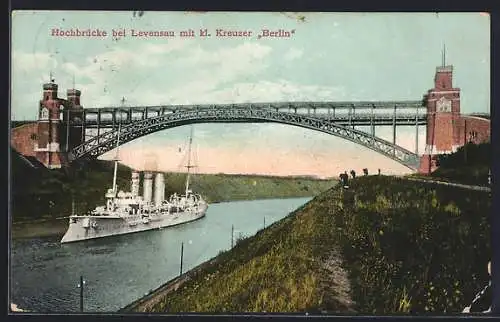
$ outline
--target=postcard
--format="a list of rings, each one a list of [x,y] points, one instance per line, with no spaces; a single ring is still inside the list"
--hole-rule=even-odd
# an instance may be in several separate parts
[[[366,314],[447,314],[488,312],[491,305],[491,250],[489,212],[491,207],[490,86],[490,16],[486,13],[370,13],[71,11],[13,11],[12,15],[10,160],[11,164],[10,289],[11,314],[54,313],[299,313],[307,315]]]

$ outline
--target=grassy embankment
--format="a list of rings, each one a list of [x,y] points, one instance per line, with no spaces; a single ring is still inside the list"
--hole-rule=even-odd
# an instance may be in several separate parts
[[[487,280],[486,264],[490,255],[490,237],[489,214],[491,199],[487,193],[428,183],[411,182],[402,178],[370,176],[354,179],[349,190],[335,187],[321,194],[291,215],[250,237],[239,241],[233,249],[220,254],[215,260],[195,273],[175,291],[165,294],[131,309],[135,311],[160,312],[186,312],[190,311],[235,312],[247,311],[260,312],[353,312],[371,314],[460,312]]]
[[[60,169],[53,170],[28,168],[13,154],[12,165],[12,194],[11,211],[13,222],[13,233],[15,237],[49,235],[63,233],[67,226],[67,219],[60,220],[55,218],[68,216],[71,212],[73,195],[76,212],[80,213],[93,209],[96,205],[104,203],[104,192],[112,185],[113,163],[105,161],[95,161],[80,168]],[[312,196],[326,190],[336,183],[332,180],[318,180],[310,178],[292,178],[256,176],[201,174],[192,177],[191,188],[205,197],[210,203],[235,200],[252,199],[299,197]],[[174,192],[182,192],[184,188],[185,174],[175,173],[167,173],[165,178],[166,190],[166,197]],[[120,165],[118,169],[117,182],[119,188],[128,191],[130,187],[130,168]]]
[[[306,177],[287,177],[247,175],[211,174],[199,174],[192,177],[190,187],[193,191],[201,193],[209,203],[213,203],[240,200],[251,200],[275,198],[312,197],[328,189],[337,183],[337,180],[323,180]],[[167,194],[184,190],[186,175],[182,173],[168,173],[165,177],[165,182],[167,186]]]

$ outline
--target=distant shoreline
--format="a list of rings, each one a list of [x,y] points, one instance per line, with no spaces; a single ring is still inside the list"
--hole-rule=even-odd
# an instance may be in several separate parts
[[[28,222],[12,223],[10,231],[11,231],[11,239],[13,240],[33,238],[48,237],[63,236],[66,231],[68,227],[68,218],[62,218],[58,219],[54,218],[55,219],[47,219],[42,221]]]

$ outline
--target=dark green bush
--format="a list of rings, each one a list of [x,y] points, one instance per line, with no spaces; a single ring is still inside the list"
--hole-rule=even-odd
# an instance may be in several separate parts
[[[484,143],[477,145],[469,142],[468,144],[461,147],[455,153],[439,156],[438,161],[439,168],[432,173],[432,177],[446,179],[444,180],[467,184],[484,186],[488,185],[488,175],[491,168],[492,160],[491,147],[491,143]]]

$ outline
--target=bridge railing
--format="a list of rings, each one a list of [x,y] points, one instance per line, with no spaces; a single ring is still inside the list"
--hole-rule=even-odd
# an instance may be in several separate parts
[[[267,109],[291,109],[300,108],[323,109],[395,109],[425,109],[423,101],[419,100],[417,101],[330,101],[316,102],[310,101],[276,102],[239,103],[211,104],[197,104],[175,105],[134,106],[122,107],[115,106],[94,108],[87,108],[88,111],[94,110],[109,111],[118,110],[126,111],[130,110],[137,111],[141,111],[146,109],[151,111],[170,110],[207,109],[224,109],[228,108],[245,109],[245,108],[256,109],[262,108]]]
[[[296,114],[311,116],[324,119],[339,120],[357,119],[358,120],[382,120],[380,119],[388,120],[392,120],[395,116],[392,114],[376,114],[378,115],[362,114],[351,115],[347,114],[336,114],[334,115],[330,114],[318,113],[314,114],[308,113],[293,113]],[[97,123],[99,121],[105,123],[113,122],[113,118],[110,114],[109,116],[101,115],[100,119],[96,116],[87,114],[85,120],[86,123],[93,122]],[[403,114],[396,114],[395,120],[416,120],[426,120],[428,115]],[[115,122],[132,122],[141,120],[145,119],[141,116],[137,115],[130,117],[121,115],[121,117],[114,117]],[[157,117],[158,115],[152,115],[147,118]],[[160,115],[167,115],[173,113],[165,113]]]
[[[326,109],[309,108],[305,109],[297,106],[290,108],[283,109],[263,106],[255,107],[251,104],[243,108],[236,104],[231,105],[211,106],[179,107],[171,106],[167,108],[145,107],[141,109],[136,107],[127,109],[119,108],[85,109],[85,123],[94,124],[107,124],[119,122],[125,123],[129,122],[133,122],[163,115],[167,115],[173,113],[182,113],[190,111],[217,110],[247,109],[256,110],[270,110],[278,112],[299,114],[306,115],[312,115],[319,118],[327,118],[333,120],[407,120],[426,121],[426,111],[424,108],[416,109],[411,113],[405,112],[408,110],[401,110],[393,109],[389,113],[387,108],[381,109],[372,109],[368,111],[364,109],[359,110],[353,109],[332,108]]]

